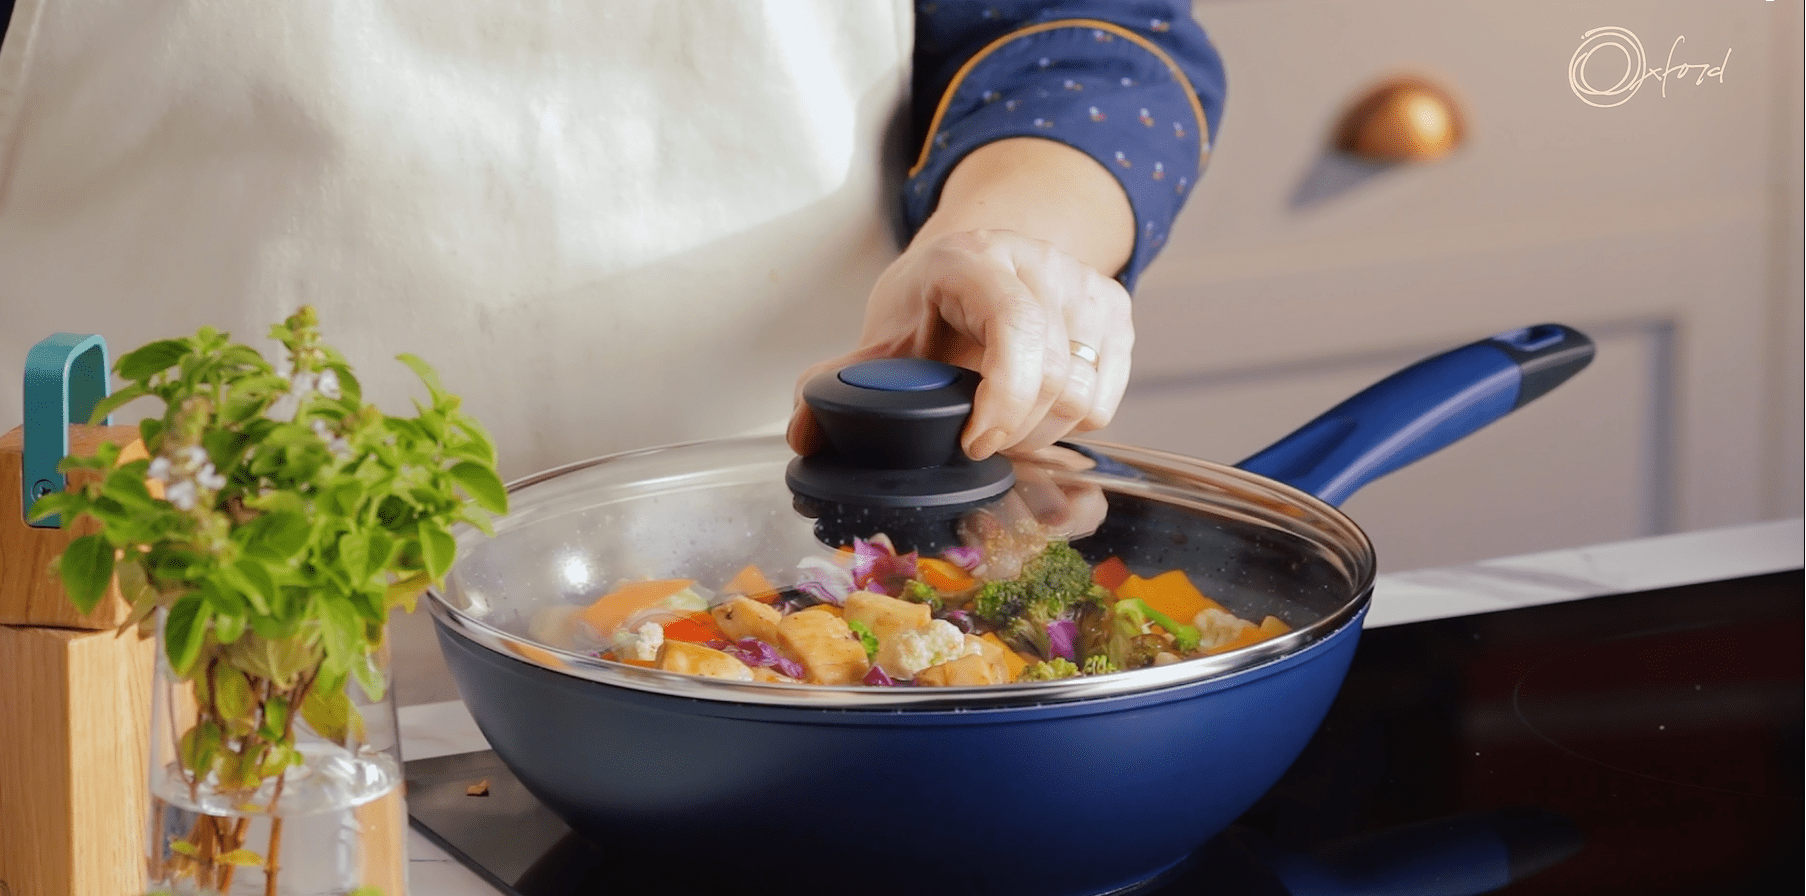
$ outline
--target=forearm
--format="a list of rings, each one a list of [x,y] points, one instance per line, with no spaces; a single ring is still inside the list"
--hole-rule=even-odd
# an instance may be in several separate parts
[[[1129,259],[1136,239],[1132,208],[1117,179],[1091,156],[1053,140],[1019,136],[986,144],[965,156],[948,176],[936,208],[913,239],[918,242],[951,233],[982,230],[1006,230],[1045,241],[1109,277],[1120,272]]]

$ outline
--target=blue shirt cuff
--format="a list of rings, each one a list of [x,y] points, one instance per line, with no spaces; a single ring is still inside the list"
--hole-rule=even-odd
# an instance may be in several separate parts
[[[946,177],[965,155],[990,142],[1013,137],[1035,137],[1057,141],[1091,155],[1116,178],[1128,198],[1138,227],[1133,252],[1119,279],[1130,289],[1167,240],[1173,221],[1202,171],[1224,91],[1221,63],[1193,22],[1176,23],[1197,32],[1185,65],[1148,37],[1116,23],[1082,19],[1037,23],[995,40],[965,62],[941,97],[920,154],[904,186],[904,213],[912,233],[933,212]],[[1156,33],[1172,27],[1173,23],[1154,22]]]

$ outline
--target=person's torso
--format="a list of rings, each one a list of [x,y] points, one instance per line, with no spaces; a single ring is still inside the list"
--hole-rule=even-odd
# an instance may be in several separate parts
[[[496,438],[505,476],[627,448],[740,432],[783,420],[800,369],[850,347],[871,282],[896,251],[884,147],[906,91],[911,24],[907,2],[823,0],[700,3],[328,2],[249,4],[47,0],[19,4],[0,62],[0,381],[15,383],[28,346],[54,331],[102,333],[115,352],[210,325],[261,345],[268,327],[303,303],[318,308],[328,339],[355,363],[369,395],[394,414],[421,390],[392,356],[409,351],[428,359]],[[17,387],[0,392],[0,420],[21,417]]]

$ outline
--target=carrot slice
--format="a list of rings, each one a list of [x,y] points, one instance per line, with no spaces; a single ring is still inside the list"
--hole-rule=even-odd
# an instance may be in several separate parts
[[[1182,570],[1170,570],[1148,580],[1131,574],[1115,591],[1121,598],[1138,598],[1157,611],[1179,622],[1188,622],[1206,608],[1223,609],[1220,604],[1204,596],[1191,582]]]
[[[1029,665],[1030,661],[1022,655],[1005,644],[995,633],[988,632],[978,637],[1002,649],[1009,680],[1014,681],[1018,679],[1025,668]]]
[[[955,593],[962,592],[974,586],[977,582],[967,571],[952,563],[936,558],[920,558],[917,562],[917,571],[923,582],[943,593]]]
[[[733,576],[722,588],[723,594],[740,594],[767,603],[776,602],[778,595],[778,589],[762,572],[756,565],[748,564]]]
[[[1112,556],[1097,565],[1093,570],[1092,577],[1095,584],[1114,592],[1129,578],[1131,574],[1126,565],[1119,557]]]
[[[629,617],[693,585],[694,581],[686,578],[635,582],[624,585],[598,599],[577,614],[592,630],[596,636],[607,638]]]
[[[547,666],[562,667],[566,665],[562,659],[550,651],[533,645],[506,640],[505,645],[514,652],[527,659]]]
[[[724,634],[716,625],[711,614],[706,611],[699,611],[669,622],[664,625],[664,639],[669,640],[702,643],[714,640],[727,640]]]

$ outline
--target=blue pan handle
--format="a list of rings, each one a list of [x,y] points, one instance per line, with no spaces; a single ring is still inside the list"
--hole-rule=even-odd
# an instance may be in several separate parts
[[[1365,484],[1427,456],[1484,427],[1554,388],[1588,365],[1595,353],[1593,341],[1579,332],[1562,324],[1540,324],[1490,337],[1419,362],[1371,386],[1236,466],[1291,485],[1338,506]]]

